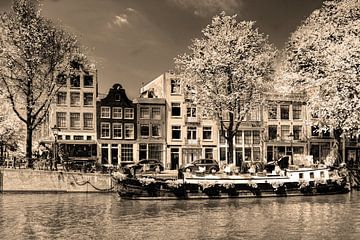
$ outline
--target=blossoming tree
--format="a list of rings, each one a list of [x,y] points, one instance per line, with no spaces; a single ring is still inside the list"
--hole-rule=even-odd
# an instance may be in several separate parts
[[[228,162],[233,163],[233,140],[242,122],[250,111],[255,107],[261,103],[262,93],[267,90],[270,77],[273,71],[272,64],[276,51],[273,46],[268,43],[267,38],[254,27],[254,22],[243,21],[238,23],[235,16],[226,16],[223,11],[220,15],[213,17],[212,23],[202,30],[203,38],[199,39],[194,39],[189,48],[190,52],[180,56],[175,60],[180,80],[181,79],[185,96],[192,103],[200,107],[200,110],[217,121],[220,127],[222,136],[227,140],[228,148]]]
[[[10,151],[18,155],[22,155],[20,151],[24,150],[20,139],[24,137],[23,133],[23,124],[17,117],[13,111],[11,111],[11,107],[6,100],[4,100],[0,90],[0,159],[0,163],[5,159],[6,153]]]
[[[37,0],[13,0],[12,12],[5,12],[0,17],[0,80],[1,86],[17,117],[26,124],[26,157],[29,164],[31,164],[32,152],[32,139],[33,131],[42,123],[48,112],[50,104],[59,89],[62,85],[56,84],[58,76],[66,77],[73,73],[86,59],[79,48],[78,43],[75,37],[67,33],[47,19],[41,16]]]
[[[333,128],[336,141],[334,152],[337,153],[337,147],[340,140],[341,134],[351,134],[360,130],[360,18],[360,0],[336,0],[325,2],[322,8],[314,11],[292,35],[287,45],[286,52],[284,78],[290,81],[292,87],[299,90],[303,90],[307,93],[310,112],[318,117],[318,125],[323,129]]]

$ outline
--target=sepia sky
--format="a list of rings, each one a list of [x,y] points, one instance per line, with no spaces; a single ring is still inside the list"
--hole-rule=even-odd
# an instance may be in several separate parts
[[[270,42],[279,48],[283,48],[286,41],[292,31],[315,9],[321,6],[323,0],[42,0],[42,14],[67,27],[65,28],[76,35],[80,41],[88,50],[88,55],[95,60],[98,71],[99,91],[105,94],[114,83],[121,83],[130,99],[137,97],[142,83],[146,83],[163,73],[173,68],[173,59],[177,56],[186,52],[192,38],[201,37],[201,30],[211,22],[212,16],[218,14],[223,10],[228,14],[238,14],[238,21],[245,20],[256,21],[260,31],[268,35]],[[1,12],[10,10],[11,0],[0,0],[0,8]]]

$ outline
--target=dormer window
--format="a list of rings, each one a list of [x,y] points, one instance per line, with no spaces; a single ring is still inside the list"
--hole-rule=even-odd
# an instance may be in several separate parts
[[[89,74],[85,75],[84,76],[84,87],[92,87],[93,85],[93,75],[87,75]]]
[[[76,76],[72,76],[70,79],[71,88],[72,87],[74,87],[79,88],[80,86],[80,76],[78,75],[74,75]]]
[[[178,79],[171,79],[171,94],[180,94],[180,80]]]
[[[121,101],[121,95],[119,94],[115,94],[115,101]]]

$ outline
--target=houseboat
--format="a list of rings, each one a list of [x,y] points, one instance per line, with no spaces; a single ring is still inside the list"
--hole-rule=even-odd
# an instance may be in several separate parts
[[[151,200],[187,199],[232,198],[267,197],[306,196],[349,193],[349,186],[346,177],[341,170],[335,169],[331,169],[325,166],[311,167],[294,167],[278,171],[255,173],[251,174],[219,173],[180,172],[179,177],[175,179],[160,178],[161,174],[157,175],[140,175],[136,177],[123,174],[119,174],[115,177],[117,180],[117,191],[120,197],[124,199]]]

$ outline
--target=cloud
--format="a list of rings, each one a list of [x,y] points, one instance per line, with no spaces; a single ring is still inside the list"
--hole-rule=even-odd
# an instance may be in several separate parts
[[[230,13],[234,13],[235,9],[239,8],[243,2],[240,0],[195,0],[167,0],[171,3],[174,4],[179,7],[184,9],[193,11],[194,14],[198,16],[204,17],[218,13],[222,11],[224,11],[228,14]]]
[[[131,26],[129,18],[136,16],[134,15],[139,15],[138,11],[132,8],[126,8],[125,11],[127,13],[120,14],[113,17],[112,21],[108,22],[107,24],[109,28],[113,28],[113,26],[122,27],[127,26]]]
[[[135,9],[131,8],[127,8],[126,11],[134,13],[138,13],[137,12]]]
[[[125,14],[121,14],[123,15],[116,15],[114,21],[113,19],[113,24],[118,26],[121,27],[125,25],[129,25],[130,24],[128,20],[128,16]]]

